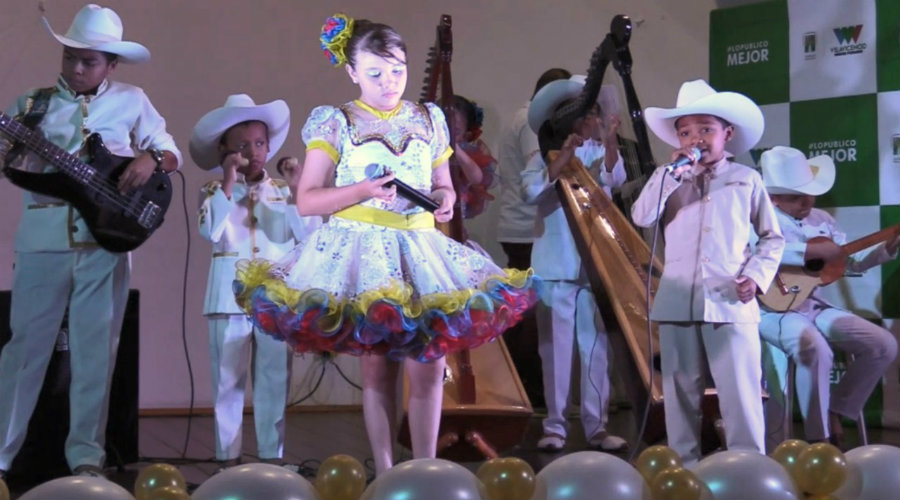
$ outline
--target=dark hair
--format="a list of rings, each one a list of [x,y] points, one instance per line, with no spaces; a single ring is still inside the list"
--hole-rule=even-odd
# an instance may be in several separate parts
[[[536,83],[532,98],[536,95],[539,90],[549,83],[553,81],[567,79],[572,76],[568,70],[561,68],[552,68],[545,71],[539,78]]]
[[[460,95],[453,95],[453,101],[454,107],[461,113],[462,113],[466,120],[466,129],[470,130],[474,127],[481,125],[476,108],[475,104],[466,98]]]
[[[107,65],[118,61],[119,55],[114,53],[103,51],[97,51],[105,58]],[[66,45],[64,45],[63,51],[65,55],[66,49],[78,49],[78,47],[73,47]]]
[[[370,21],[365,19],[356,19],[353,24],[353,33],[347,42],[346,51],[347,63],[355,68],[356,56],[360,51],[366,51],[387,59],[394,59],[395,55],[391,51],[398,48],[403,52],[405,58],[407,51],[406,45],[401,36],[391,27],[387,25]],[[405,64],[407,60],[400,61]]]
[[[722,125],[723,129],[733,125],[727,120],[716,115],[711,114],[707,116],[711,116],[715,119]],[[684,116],[676,118],[672,125],[677,129],[678,125],[677,126],[678,121]],[[697,114],[703,114],[702,112]]]
[[[253,123],[260,123],[264,126],[266,133],[266,139],[268,143],[269,135],[268,126],[265,121],[259,120],[247,120],[233,125],[227,129],[223,132],[219,139],[219,145],[225,146],[229,135],[231,132],[239,127],[249,127]]]

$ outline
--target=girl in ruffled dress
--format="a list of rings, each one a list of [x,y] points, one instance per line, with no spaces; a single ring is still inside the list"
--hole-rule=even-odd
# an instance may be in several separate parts
[[[289,343],[297,352],[330,351],[360,355],[363,384],[363,412],[377,473],[390,469],[397,417],[398,382],[402,363],[409,379],[409,424],[414,458],[435,457],[441,410],[445,354],[491,341],[516,322],[536,302],[539,280],[529,272],[500,268],[487,257],[442,235],[433,223],[451,220],[455,195],[451,185],[447,161],[452,153],[446,120],[438,106],[401,100],[407,81],[406,48],[402,39],[390,26],[337,14],[326,21],[320,37],[325,53],[336,66],[344,64],[352,81],[360,87],[360,98],[339,106],[319,106],[312,111],[301,133],[308,150],[297,193],[300,215],[330,215],[327,223],[279,262],[260,260],[240,262],[235,287],[236,300],[262,330]],[[428,195],[440,205],[432,214],[398,196],[391,182],[395,178]]]

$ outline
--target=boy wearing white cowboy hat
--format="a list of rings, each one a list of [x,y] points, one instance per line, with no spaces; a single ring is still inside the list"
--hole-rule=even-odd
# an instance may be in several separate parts
[[[760,333],[772,358],[774,370],[767,370],[770,392],[784,387],[787,355],[794,361],[796,393],[805,424],[805,437],[808,442],[828,441],[841,448],[841,416],[856,419],[874,388],[897,354],[897,342],[889,331],[859,316],[831,305],[817,288],[808,298],[784,314],[762,308]],[[762,178],[773,202],[786,243],[782,261],[784,265],[803,266],[806,261],[844,258],[840,247],[847,239],[830,214],[814,206],[816,197],[829,191],[835,181],[835,165],[830,156],[823,155],[807,159],[801,151],[790,147],[776,146],[761,155]],[[847,269],[860,272],[897,258],[900,236],[848,256]],[[773,446],[785,438],[780,422],[784,404],[775,392],[766,405],[767,421],[771,423],[768,437]],[[830,380],[833,356],[832,348],[855,355],[839,383],[831,387]],[[807,242],[812,238],[822,236],[829,239]]]
[[[208,318],[215,418],[216,459],[228,467],[240,461],[244,394],[252,352],[254,371],[252,375],[254,418],[259,459],[270,462],[280,462],[283,455],[284,433],[284,415],[289,383],[291,358],[287,344],[256,329],[236,304],[232,290],[237,260],[255,258],[278,260],[321,224],[321,217],[299,217],[292,192],[299,175],[296,159],[286,158],[278,163],[287,169],[288,182],[271,178],[265,169],[266,163],[275,156],[284,143],[289,130],[290,116],[287,104],[282,99],[258,105],[246,94],[228,96],[224,105],[205,114],[194,127],[190,143],[190,156],[201,169],[209,170],[220,165],[224,178],[208,182],[201,190],[199,224],[200,235],[212,243],[212,256],[203,313]]]
[[[760,341],[758,332],[759,310],[755,297],[757,289],[766,290],[776,273],[784,244],[772,203],[756,170],[733,161],[730,155],[742,153],[759,141],[765,124],[761,111],[749,98],[735,92],[717,92],[701,79],[682,84],[675,109],[649,108],[644,112],[648,126],[659,137],[676,148],[670,159],[686,156],[693,161],[673,171],[661,166],[653,173],[632,208],[632,218],[637,225],[648,228],[659,222],[664,227],[665,267],[652,305],[651,320],[658,321],[668,444],[688,465],[700,459],[701,399],[705,389],[703,365],[707,363],[717,389],[727,448],[764,452],[764,422],[761,395]],[[760,237],[753,253],[747,251],[753,231]],[[698,148],[699,158],[691,151]]]
[[[70,428],[65,447],[66,460],[75,474],[101,475],[105,459],[104,444],[109,389],[129,286],[130,254],[109,252],[97,245],[80,214],[68,202],[25,191],[23,212],[15,240],[16,261],[12,289],[11,338],[0,359],[0,472],[7,470],[21,447],[67,305],[71,369]],[[125,193],[144,184],[156,168],[173,172],[181,163],[181,155],[164,121],[141,88],[107,79],[119,63],[137,63],[149,60],[149,51],[138,43],[122,40],[122,21],[113,10],[92,4],[84,6],[75,16],[65,36],[54,33],[47,22],[47,29],[64,46],[61,72],[54,87],[33,90],[19,97],[7,114],[37,123],[43,136],[68,153],[80,155],[89,134],[98,133],[112,154],[134,158],[121,174],[116,188]],[[5,163],[39,173],[53,169],[34,154],[5,155]]]
[[[593,140],[601,124],[600,104],[595,104],[586,115],[576,120],[572,131],[567,136],[558,155],[548,165],[540,154],[532,156],[522,174],[522,186],[526,201],[538,205],[531,264],[534,270],[544,280],[545,286],[535,312],[538,332],[538,350],[541,357],[547,417],[543,422],[543,436],[538,442],[538,449],[557,452],[564,448],[568,425],[564,415],[569,398],[572,367],[573,342],[577,345],[581,369],[581,420],[586,438],[591,446],[607,451],[620,450],[628,446],[624,439],[606,432],[609,386],[606,332],[563,209],[553,187],[564,165],[575,159],[583,164],[609,195],[611,189],[625,183],[626,175],[622,158],[617,154],[616,123],[607,128],[606,143]],[[583,75],[575,75],[568,79],[552,81],[536,93],[528,109],[528,124],[536,134],[558,107],[578,97],[586,81]]]

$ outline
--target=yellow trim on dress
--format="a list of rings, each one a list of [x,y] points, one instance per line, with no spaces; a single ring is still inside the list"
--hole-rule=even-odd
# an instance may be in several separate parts
[[[435,169],[450,158],[454,152],[452,147],[448,146],[446,150],[437,158],[432,162],[432,169]]]
[[[316,149],[322,150],[331,158],[335,165],[337,165],[340,159],[340,155],[336,149],[328,142],[324,140],[320,139],[311,140],[306,149],[306,152]]]
[[[323,331],[332,332],[337,330],[346,316],[342,313],[347,307],[359,314],[365,314],[373,302],[380,300],[386,300],[399,306],[406,317],[417,318],[427,311],[439,309],[446,314],[452,314],[465,308],[471,298],[480,292],[489,291],[492,282],[497,281],[519,289],[524,288],[533,274],[533,269],[523,270],[509,268],[501,270],[503,274],[491,276],[475,288],[433,293],[414,298],[412,285],[399,280],[391,280],[386,286],[361,293],[353,299],[338,300],[331,293],[323,292],[328,296],[327,309],[322,312],[318,324]],[[296,313],[303,313],[300,301],[305,292],[289,287],[283,280],[271,277],[272,262],[264,259],[238,261],[236,268],[236,279],[244,285],[244,290],[238,297],[238,302],[247,313],[253,312],[247,305],[250,296],[257,287],[264,286],[269,300],[278,305],[286,305]],[[316,304],[317,308],[323,304]]]
[[[422,212],[406,215],[361,205],[354,205],[335,213],[331,216],[403,230],[428,229],[435,228],[435,223],[432,213]]]
[[[391,110],[385,111],[376,109],[359,99],[355,99],[353,102],[359,107],[375,116],[380,119],[384,120],[388,120],[398,114],[402,106],[403,102],[401,100],[396,107]]]

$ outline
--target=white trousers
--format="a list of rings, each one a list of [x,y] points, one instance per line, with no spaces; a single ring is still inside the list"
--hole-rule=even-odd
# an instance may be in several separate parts
[[[274,459],[283,457],[286,400],[288,396],[291,357],[286,343],[275,339],[255,329],[245,315],[209,315],[210,353],[215,416],[216,460],[227,460],[240,458],[242,451],[242,422],[246,388],[250,371],[252,354],[252,377],[253,409],[259,459]]]
[[[795,361],[795,393],[804,421],[806,440],[821,440],[829,437],[828,410],[855,420],[880,379],[897,354],[897,342],[889,331],[867,320],[847,311],[835,308],[827,308],[807,315],[796,312],[783,313],[763,312],[759,329],[766,348],[766,376],[771,397],[766,404],[767,440],[771,445],[782,442],[787,436],[783,423],[785,385],[788,355]],[[831,372],[833,361],[833,348],[853,355],[854,359],[848,363],[846,371],[835,386],[831,388]]]
[[[544,433],[554,433],[567,436],[567,422],[564,414],[569,400],[573,360],[573,348],[577,345],[581,376],[580,387],[581,408],[580,415],[586,439],[605,429],[610,388],[609,384],[607,350],[607,335],[598,311],[595,299],[585,280],[578,283],[563,281],[546,281],[541,300],[537,305],[536,315],[539,344],[538,350],[542,361],[544,392],[548,415],[543,422]]]
[[[757,323],[659,323],[659,330],[666,428],[669,447],[678,453],[686,466],[696,463],[701,457],[700,439],[702,418],[701,403],[706,386],[707,364],[717,391],[719,407],[725,428],[726,445],[728,449],[741,449],[764,453],[764,422],[761,386],[760,342]]]
[[[55,345],[67,305],[69,309],[68,320],[68,339],[71,379],[69,394],[69,431],[65,444],[65,455],[71,470],[82,464],[103,466],[105,459],[104,447],[110,386],[128,291],[130,272],[130,254],[114,254],[101,249],[86,249],[68,252],[17,253],[13,277],[11,313],[12,337],[0,355],[0,469],[8,470],[25,439],[29,421],[34,410]]]

